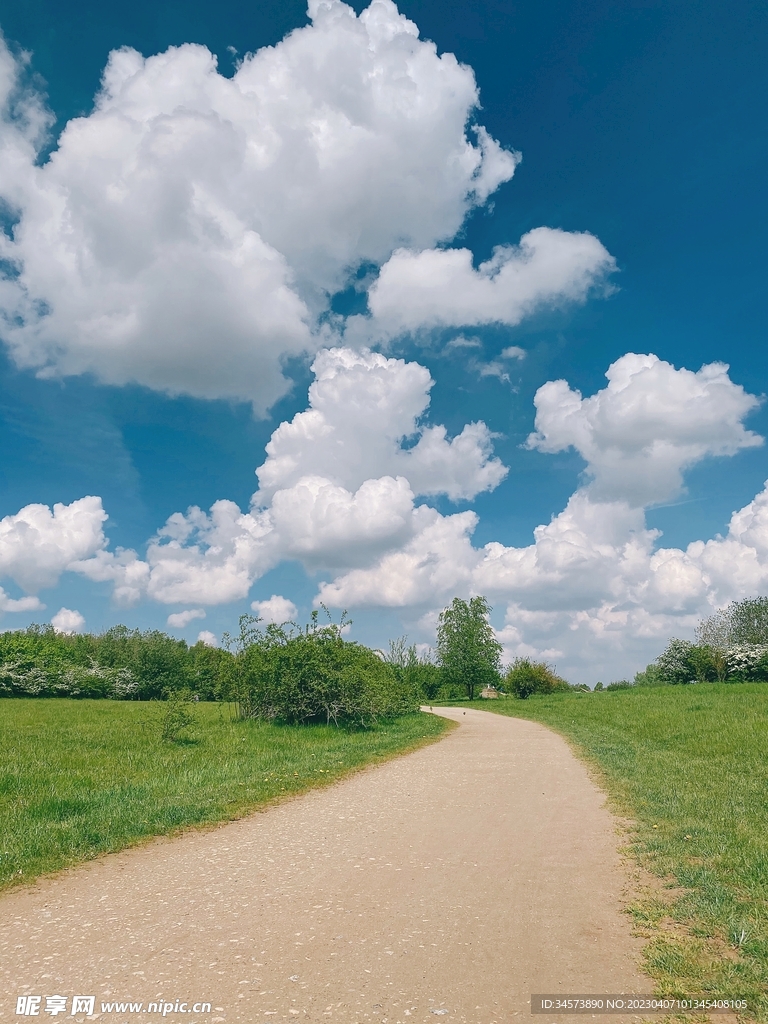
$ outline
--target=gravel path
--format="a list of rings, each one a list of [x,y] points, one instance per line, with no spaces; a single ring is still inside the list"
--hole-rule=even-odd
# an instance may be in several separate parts
[[[488,1024],[510,1022],[622,1021],[622,1017],[529,1017],[531,992],[650,992],[653,986],[638,970],[639,946],[619,905],[627,880],[617,851],[618,837],[602,796],[561,738],[535,723],[472,710],[443,709],[461,725],[436,744],[239,821],[104,858],[0,899],[0,1021],[16,1020],[17,996],[40,994],[39,1020],[87,1020],[70,1012],[73,995],[95,995],[94,1015],[113,1024],[164,1019],[162,1013],[101,1012],[102,1001],[170,1002],[165,1019],[176,1022],[328,1021],[343,1024],[449,1021]],[[66,1015],[45,1013],[47,995],[67,996]],[[211,1002],[211,1012],[191,1012],[195,1002]]]

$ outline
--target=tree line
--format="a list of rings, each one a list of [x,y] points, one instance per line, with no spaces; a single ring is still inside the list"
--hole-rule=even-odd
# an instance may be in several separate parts
[[[119,624],[100,634],[61,634],[46,624],[0,633],[0,696],[24,696],[153,700],[182,695],[184,699],[224,701],[234,704],[239,717],[296,723],[312,721],[367,723],[417,709],[420,704],[468,698],[472,700],[488,689],[519,698],[575,690],[547,663],[522,656],[504,669],[501,662],[502,648],[490,623],[491,606],[483,596],[465,601],[457,597],[439,615],[435,651],[421,651],[404,638],[391,642],[386,653],[344,638],[343,632],[348,620],[321,622],[316,611],[307,626],[265,624],[251,615],[241,617],[237,634],[224,636],[221,648],[188,643],[157,630],[137,630]],[[768,681],[768,596],[735,602],[698,623],[694,642],[672,638],[660,656],[633,680],[610,683],[608,689],[690,683],[700,681]]]
[[[489,620],[491,607],[483,596],[466,601],[456,598],[439,616],[436,651],[421,652],[404,638],[391,642],[386,652],[377,651],[342,636],[348,620],[321,622],[316,611],[307,626],[265,624],[252,615],[241,616],[238,633],[224,636],[221,648],[188,643],[157,630],[137,630],[119,624],[100,634],[62,634],[49,625],[33,625],[24,630],[0,633],[0,696],[24,696],[153,700],[182,695],[187,699],[233,702],[239,717],[296,723],[311,721],[371,723],[375,719],[415,710],[421,703],[477,697],[486,687],[522,696],[569,687],[545,664],[519,658],[504,674],[501,664],[501,648]]]
[[[733,602],[723,609],[700,621],[695,631],[695,641],[689,641],[673,638],[655,662],[635,679],[640,685],[684,684],[696,682],[727,682],[768,681],[768,597],[756,597]]]

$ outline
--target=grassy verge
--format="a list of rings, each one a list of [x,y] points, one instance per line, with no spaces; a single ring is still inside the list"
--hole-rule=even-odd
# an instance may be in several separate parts
[[[768,1021],[768,684],[701,684],[693,686],[646,689],[475,702],[474,707],[542,722],[563,734],[600,772],[615,809],[632,817],[637,824],[631,849],[645,867],[674,886],[653,892],[630,908],[649,941],[646,951],[647,969],[664,994],[705,993],[721,997],[747,997],[751,1016]]]
[[[160,740],[162,705],[128,702],[51,699],[0,699],[0,890],[72,864],[176,830],[234,818],[278,798],[324,784],[366,764],[390,757],[438,737],[447,724],[431,715],[413,714],[359,732],[323,726],[284,727],[230,720],[228,708],[207,703],[196,706],[197,721],[187,741],[174,743]]]

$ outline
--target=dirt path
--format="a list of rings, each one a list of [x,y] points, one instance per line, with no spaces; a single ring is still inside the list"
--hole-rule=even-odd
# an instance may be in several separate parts
[[[602,796],[560,738],[537,724],[482,712],[441,711],[462,724],[439,743],[238,822],[106,858],[0,899],[0,1021],[15,1020],[18,995],[68,996],[67,1014],[48,1015],[42,998],[39,1019],[69,1021],[72,995],[95,995],[96,1017],[104,1001],[169,1002],[166,1019],[177,1022],[335,1021],[340,1023],[454,1021],[482,1024],[509,1022],[621,1021],[621,1017],[529,1017],[531,992],[651,992],[651,983],[638,972],[639,945],[618,905],[626,879],[616,850],[618,839]],[[100,1015],[109,1022],[160,1020],[163,1013],[112,1012]],[[211,1001],[211,1012],[190,1012],[195,1001]],[[188,1004],[186,1014],[175,1011],[177,999]]]

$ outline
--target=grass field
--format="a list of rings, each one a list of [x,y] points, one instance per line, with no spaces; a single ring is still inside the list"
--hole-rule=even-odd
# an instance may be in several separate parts
[[[0,890],[108,851],[116,851],[149,837],[232,818],[280,797],[326,783],[368,763],[384,759],[438,737],[449,724],[433,716],[415,713],[362,732],[323,726],[286,727],[230,720],[227,706],[200,703],[196,708],[197,723],[182,743],[160,740],[163,704],[108,701],[0,698]]]
[[[647,968],[665,994],[708,993],[724,997],[747,997],[757,1019],[768,1020],[768,684],[699,684],[692,686],[641,688],[580,695],[574,694],[475,702],[475,707],[543,722],[566,736],[598,770],[615,808],[636,821],[632,850],[644,866],[676,886],[640,899],[632,909],[639,926],[650,938],[646,952]]]

